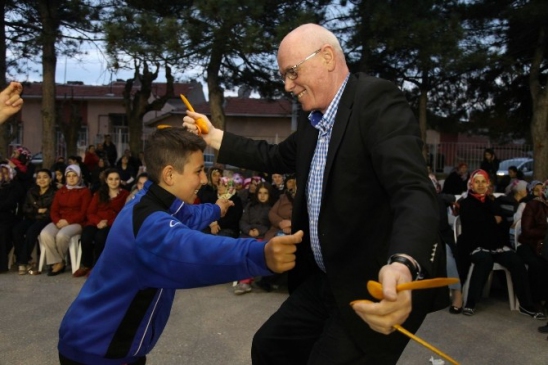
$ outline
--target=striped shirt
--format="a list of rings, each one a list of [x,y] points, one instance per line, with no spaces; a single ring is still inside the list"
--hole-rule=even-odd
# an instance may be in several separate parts
[[[306,190],[310,230],[310,237],[311,245],[316,263],[322,271],[326,271],[321,251],[319,237],[318,226],[318,222],[321,205],[322,195],[323,180],[327,154],[333,126],[338,108],[339,102],[349,77],[347,76],[323,116],[319,122],[317,120],[321,114],[317,111],[311,112],[308,117],[314,127],[319,131],[317,143],[311,165]]]

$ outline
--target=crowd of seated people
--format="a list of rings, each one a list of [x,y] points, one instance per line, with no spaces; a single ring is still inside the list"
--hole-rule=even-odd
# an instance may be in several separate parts
[[[260,240],[268,240],[276,235],[291,234],[291,222],[292,202],[296,189],[296,177],[292,175],[273,174],[271,175],[243,170],[237,172],[226,170],[221,166],[212,166],[207,172],[208,182],[200,189],[196,203],[214,203],[219,199],[230,199],[234,204],[228,211],[226,215],[206,228],[204,232],[211,234],[233,237],[248,237]],[[274,275],[272,277],[248,278],[238,281],[234,287],[234,293],[238,295],[251,292],[253,284],[269,292],[283,280]]]
[[[35,166],[30,163],[31,153],[24,147],[17,147],[8,160],[0,161],[0,273],[8,272],[11,268],[16,268],[20,275],[31,274],[40,274],[37,262],[41,254],[45,257],[46,269],[49,276],[55,276],[64,272],[67,265],[67,254],[72,237],[79,237],[83,252],[81,266],[73,275],[77,277],[87,275],[100,254],[110,227],[114,219],[125,203],[131,199],[142,187],[147,178],[143,154],[137,159],[131,159],[133,166],[125,163],[130,160],[130,154],[126,153],[120,158],[120,167],[110,165],[106,151],[101,143],[100,149],[90,144],[83,159],[79,156],[72,155],[67,158],[58,157],[50,169],[40,169],[35,172]],[[14,257],[15,267],[7,260]],[[135,176],[133,171],[141,171],[139,177]],[[122,184],[122,176],[125,176],[125,185]],[[134,181],[138,182],[133,190]],[[130,197],[130,188],[134,191]]]
[[[461,165],[453,173],[457,194],[443,194],[447,186],[442,189],[436,182],[440,200],[440,214],[448,214],[447,206],[453,208],[460,217],[462,232],[457,241],[452,240],[450,227],[440,226],[440,238],[446,244],[449,275],[460,277],[460,283],[451,287],[452,304],[449,312],[474,315],[481,302],[481,293],[496,261],[510,271],[514,287],[519,303],[519,311],[536,319],[543,319],[548,301],[548,260],[541,252],[547,229],[548,208],[546,183],[537,180],[528,183],[518,177],[512,179],[507,194],[494,198],[489,174],[479,169],[469,175],[466,165]],[[67,167],[61,157],[50,170],[43,169],[36,172],[32,187],[27,189],[28,175],[32,168],[28,162],[29,152],[21,149],[11,157],[15,162],[2,164],[0,179],[0,205],[5,209],[0,209],[0,234],[2,239],[0,271],[7,271],[7,254],[13,246],[19,274],[38,273],[31,254],[40,235],[43,244],[50,275],[57,275],[65,271],[65,259],[70,238],[77,234],[82,236],[82,261],[76,276],[87,275],[101,253],[108,230],[121,207],[141,189],[147,178],[146,173],[131,177],[135,183],[131,194],[125,191],[122,170],[109,168],[106,155],[98,154],[97,163],[90,172],[91,179],[84,183],[81,161],[71,156]],[[267,240],[278,234],[290,233],[291,227],[291,198],[296,190],[294,176],[278,174],[267,175],[245,171],[235,173],[216,165],[208,171],[208,183],[200,189],[196,203],[215,203],[220,197],[234,201],[229,214],[208,227],[208,233],[233,237],[250,237]],[[143,159],[132,159],[126,152],[119,160],[121,168],[145,170]],[[251,291],[252,277],[239,282],[234,291],[239,294]],[[474,264],[466,300],[464,304],[460,285],[465,283],[472,263]],[[517,246],[510,237],[518,221],[520,229],[515,231]],[[261,278],[261,287],[270,288],[269,278]],[[108,218],[99,214],[101,204],[104,210],[110,209]],[[462,181],[468,176],[466,191],[462,191]],[[96,204],[90,204],[93,195]],[[93,214],[100,216],[93,221]],[[105,220],[107,225],[98,227]],[[455,203],[455,195],[461,198]]]
[[[459,278],[462,285],[469,279],[466,301],[459,306],[462,296],[452,292],[453,303],[449,310],[453,313],[463,313],[468,316],[476,315],[478,307],[483,310],[480,303],[483,289],[493,268],[494,263],[498,263],[509,271],[514,291],[519,303],[517,310],[522,314],[541,320],[545,319],[548,306],[548,256],[543,249],[547,237],[548,219],[548,182],[535,181],[528,183],[517,174],[511,177],[506,194],[501,193],[493,194],[494,188],[490,173],[480,169],[471,173],[467,185],[467,191],[462,194],[455,194],[459,199],[455,204],[454,214],[459,216],[460,234],[454,247],[448,247],[448,276],[455,275],[449,267],[449,257],[453,256],[457,265]],[[439,198],[447,200],[439,205],[445,205],[445,212],[452,212],[446,208],[452,205],[451,196]],[[539,332],[548,333],[548,325],[539,328]],[[441,237],[446,243],[451,240]]]

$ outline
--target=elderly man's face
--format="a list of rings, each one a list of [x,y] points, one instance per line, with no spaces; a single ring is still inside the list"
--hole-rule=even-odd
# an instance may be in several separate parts
[[[319,110],[323,112],[327,109],[332,99],[332,95],[328,94],[327,75],[329,71],[323,61],[323,48],[315,55],[313,55],[320,45],[316,46],[302,44],[302,40],[295,40],[291,39],[281,45],[278,54],[278,63],[280,74],[285,75],[291,67],[297,65],[310,56],[307,60],[295,69],[297,77],[293,80],[286,76],[284,81],[286,91],[293,94],[301,104],[304,111]]]

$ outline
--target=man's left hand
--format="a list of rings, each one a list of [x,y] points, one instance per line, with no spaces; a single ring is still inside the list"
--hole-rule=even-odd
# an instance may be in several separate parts
[[[359,300],[351,306],[359,316],[369,325],[371,329],[384,334],[390,334],[395,330],[393,326],[402,324],[408,317],[412,308],[411,291],[407,290],[399,292],[396,291],[396,286],[403,283],[410,282],[412,278],[408,268],[404,265],[399,263],[393,263],[390,265],[386,265],[382,267],[379,273],[379,280],[382,285],[384,298],[379,302],[372,302]]]

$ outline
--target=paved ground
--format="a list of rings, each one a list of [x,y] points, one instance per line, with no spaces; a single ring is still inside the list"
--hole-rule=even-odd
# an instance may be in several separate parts
[[[179,291],[167,328],[155,349],[148,357],[148,365],[169,365],[174,364],[197,365],[210,364],[250,365],[249,352],[252,335],[259,326],[280,304],[286,297],[285,292],[266,293],[257,288],[254,292],[241,296],[233,296],[230,283],[206,288]],[[479,305],[475,316],[452,315],[443,310],[428,316],[418,335],[444,351],[462,364],[514,364],[543,365],[548,364],[548,342],[545,335],[538,333],[536,328],[547,323],[534,320],[509,310],[503,289],[495,289],[491,297]],[[0,304],[3,314],[0,324],[0,365],[58,365],[56,347],[58,325],[67,308],[78,292],[85,279],[74,279],[67,273],[55,277],[39,276],[20,276],[15,272],[0,275]],[[410,343],[399,362],[408,365],[428,365],[430,357],[440,358],[416,343]]]

